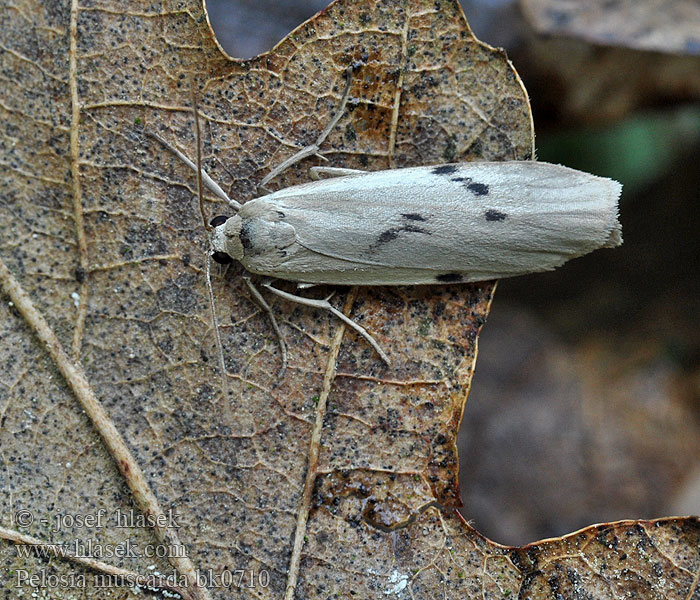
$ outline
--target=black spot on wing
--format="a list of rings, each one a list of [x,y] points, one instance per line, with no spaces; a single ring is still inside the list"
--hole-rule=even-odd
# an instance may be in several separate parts
[[[459,273],[447,273],[441,274],[436,276],[436,282],[445,283],[454,283],[461,282],[464,278],[463,274]]]
[[[467,185],[467,188],[476,195],[488,195],[489,191],[489,187],[487,184],[479,183],[472,183]]]
[[[507,218],[507,214],[494,209],[488,209],[484,214],[487,221],[503,221]]]
[[[244,220],[242,224],[241,229],[239,236],[242,245],[245,249],[249,249],[253,247],[252,232],[248,223]]]
[[[431,235],[431,232],[412,223],[419,221],[425,221],[425,219],[419,215],[412,213],[401,215],[402,219],[401,225],[387,229],[379,235],[376,242],[370,246],[370,252],[376,250],[381,246],[399,237],[402,232]]]
[[[445,165],[440,165],[433,168],[431,172],[435,175],[448,175],[457,172],[457,166],[453,164],[447,164]]]
[[[488,195],[489,191],[489,186],[486,184],[474,182],[472,178],[468,177],[453,177],[451,181],[463,183],[466,188],[471,192],[476,195],[480,196],[484,195]]]
[[[432,233],[420,227],[409,225],[403,225],[403,226],[391,228],[384,231],[378,238],[375,247],[396,239],[400,233],[404,232],[417,233],[429,235]]]
[[[399,228],[391,228],[382,232],[373,246],[375,248],[382,245],[387,243],[397,238],[399,234],[399,232],[403,229]]]

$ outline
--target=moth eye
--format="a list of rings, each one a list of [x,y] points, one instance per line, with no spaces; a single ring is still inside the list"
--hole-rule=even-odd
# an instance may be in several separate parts
[[[224,252],[217,251],[212,253],[211,257],[216,263],[224,265],[226,264],[230,264],[233,262],[233,258]],[[212,224],[213,226],[213,221]]]
[[[213,217],[210,222],[211,227],[217,227],[221,225],[227,221],[229,217],[224,215],[220,215]]]

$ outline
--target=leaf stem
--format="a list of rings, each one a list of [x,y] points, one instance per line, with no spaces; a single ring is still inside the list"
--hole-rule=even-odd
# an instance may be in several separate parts
[[[308,518],[311,507],[312,497],[318,472],[318,464],[320,453],[322,432],[325,419],[328,398],[334,381],[336,377],[336,364],[346,326],[341,322],[332,340],[321,392],[316,407],[316,416],[309,444],[307,472],[297,512],[297,518],[292,551],[288,567],[288,575],[284,600],[294,600],[299,574]],[[347,295],[344,308],[344,312],[350,312],[357,296],[358,288],[353,286]]]
[[[210,596],[207,590],[198,586],[195,567],[187,556],[174,528],[162,524],[169,522],[149,485],[143,472],[116,427],[95,395],[81,366],[75,363],[66,352],[48,323],[2,260],[0,258],[0,285],[41,341],[103,440],[116,463],[132,493],[136,504],[153,526],[154,532],[159,542],[169,547],[168,555],[171,565],[188,580],[190,596],[193,600],[209,600]]]

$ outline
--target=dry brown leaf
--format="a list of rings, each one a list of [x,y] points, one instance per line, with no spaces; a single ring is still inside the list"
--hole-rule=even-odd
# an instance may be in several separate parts
[[[700,4],[695,0],[589,0],[583,2],[573,2],[569,0],[520,0],[525,15],[539,32],[580,38],[596,43],[695,56],[700,55]]]
[[[216,579],[210,591],[183,590],[194,598],[287,597],[507,597],[536,588],[544,571],[561,569],[584,590],[608,578],[625,579],[623,567],[611,574],[593,560],[603,554],[605,565],[627,553],[637,588],[690,590],[697,582],[698,524],[693,520],[610,526],[622,543],[592,545],[597,529],[523,550],[504,549],[481,537],[459,517],[455,438],[472,374],[477,334],[487,315],[493,285],[354,290],[333,300],[376,335],[395,363],[388,370],[365,344],[324,314],[274,301],[292,352],[287,378],[278,383],[279,354],[267,319],[251,301],[237,269],[215,274],[214,287],[222,333],[227,377],[222,381],[204,282],[206,240],[196,205],[192,173],[144,133],[158,131],[191,156],[196,155],[189,95],[192,79],[200,90],[205,167],[236,199],[250,199],[264,173],[318,135],[339,103],[346,66],[353,65],[352,106],[323,147],[332,164],[378,168],[471,159],[524,159],[531,155],[532,133],[526,94],[504,55],[474,40],[456,2],[338,2],[291,34],[270,53],[247,62],[231,62],[217,49],[201,8],[194,1],[151,6],[115,2],[67,7],[25,1],[2,10],[2,174],[0,256],[59,337],[46,343],[54,357],[59,343],[76,355],[96,395],[137,460],[115,462],[76,399],[35,335],[17,291],[2,307],[0,348],[6,359],[0,386],[0,483],[2,507],[1,538],[21,543],[81,541],[99,545],[131,543],[135,554],[103,560],[142,575],[171,572],[177,561],[143,555],[147,547],[169,548],[147,527],[114,521],[118,515],[149,504],[129,490],[139,464],[164,511],[172,511],[172,526],[200,574],[231,575],[231,581]],[[54,594],[104,598],[90,571],[64,561],[22,558],[10,542],[2,545],[3,591],[9,596],[39,588]],[[275,184],[281,186],[305,180],[310,160],[288,171]],[[638,558],[626,541],[651,530],[634,548],[647,553]],[[127,598],[128,587],[113,585],[110,598]],[[661,566],[645,578],[649,555]],[[102,519],[89,525],[75,521],[80,515]],[[208,214],[226,210],[208,199]],[[27,580],[53,574],[67,579]]]

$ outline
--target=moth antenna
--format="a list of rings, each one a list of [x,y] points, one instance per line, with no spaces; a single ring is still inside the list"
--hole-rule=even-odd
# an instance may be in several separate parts
[[[216,309],[214,293],[211,278],[211,268],[213,248],[211,244],[210,236],[208,236],[209,240],[209,250],[206,257],[206,282],[212,319],[216,340],[217,351],[223,386],[223,390],[226,398],[228,397],[228,381],[224,358],[223,345],[221,338],[220,331]],[[204,225],[206,231],[209,232],[213,229],[205,217],[203,198],[202,168],[201,149],[201,132],[198,115],[196,95],[194,81],[191,81],[192,109],[194,117],[196,141],[196,168],[199,206]]]
[[[221,338],[220,331],[216,309],[213,287],[211,280],[211,263],[212,265],[211,253],[208,252],[206,262],[206,276],[207,288],[209,299],[210,308],[212,316],[212,321],[216,339],[216,344],[220,370],[222,375],[223,389],[227,398],[228,396],[228,381],[224,358],[223,345]]]
[[[199,204],[200,211],[206,232],[212,231],[212,227],[208,222],[204,212],[202,173],[201,140],[201,133],[198,114],[196,92],[193,80],[191,85],[192,107],[195,125],[196,145],[196,166],[197,184]]]
[[[236,201],[229,198],[223,190],[208,174],[204,169],[199,169],[203,180],[203,184],[215,195],[226,202],[233,210],[238,211],[242,205]],[[197,165],[175,147],[169,143],[164,139],[155,133],[145,130],[145,135],[157,141],[172,153],[194,171],[197,172]]]

